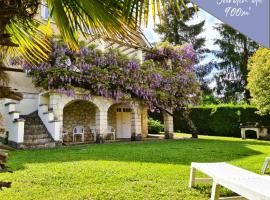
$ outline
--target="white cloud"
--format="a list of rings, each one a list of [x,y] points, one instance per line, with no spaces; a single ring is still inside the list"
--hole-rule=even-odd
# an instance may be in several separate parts
[[[205,30],[201,35],[206,38],[206,47],[210,49],[211,50],[217,50],[219,49],[217,45],[214,45],[214,39],[220,37],[218,31],[217,32],[214,28],[216,25],[217,24],[222,22],[213,16],[205,11],[201,9],[198,13],[198,14],[194,16],[194,17],[189,23],[191,24],[200,22],[204,20],[205,20]],[[149,41],[151,43],[158,42],[161,40],[160,35],[155,32],[154,29],[154,21],[152,17],[149,17],[149,22],[148,27],[143,27],[142,29],[146,37]]]
[[[148,25],[147,27],[143,26],[142,29],[143,32],[145,36],[148,40],[150,43],[154,43],[162,41],[161,40],[160,35],[154,31],[155,27],[154,21],[152,16],[150,16],[148,20]]]

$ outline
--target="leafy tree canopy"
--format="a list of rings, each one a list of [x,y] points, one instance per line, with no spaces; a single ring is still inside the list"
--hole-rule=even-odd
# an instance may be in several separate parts
[[[250,58],[248,68],[250,71],[248,75],[248,83],[247,87],[250,91],[252,98],[252,102],[258,109],[260,114],[266,114],[270,113],[270,50],[265,48],[261,48]]]
[[[220,51],[216,53],[217,58],[221,61],[216,62],[216,66],[219,71],[215,77],[217,85],[215,89],[217,93],[221,98],[222,102],[238,102],[242,100],[248,101],[250,97],[249,91],[246,90],[248,69],[247,65],[249,57],[258,49],[259,45],[255,42],[239,32],[232,28],[228,25],[224,24],[219,24],[216,28],[220,34],[220,38],[216,39],[215,43],[220,47]]]

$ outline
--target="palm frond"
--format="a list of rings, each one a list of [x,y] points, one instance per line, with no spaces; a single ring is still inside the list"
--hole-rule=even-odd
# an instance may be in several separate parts
[[[20,93],[13,90],[9,87],[4,86],[0,86],[0,99],[7,98],[7,99],[11,99],[19,101],[23,98],[23,95]]]
[[[42,24],[35,20],[28,22],[26,26],[18,21],[14,20],[14,21],[6,26],[6,30],[11,36],[11,41],[19,46],[18,47],[8,46],[0,46],[0,53],[5,55],[6,60],[12,58],[14,59],[19,58],[19,59],[24,58],[28,62],[34,64],[43,61],[48,58],[48,53],[51,49],[50,38],[52,34],[50,27]]]
[[[0,60],[0,86],[7,86],[9,80],[8,75],[4,72],[3,67],[4,69],[4,65]]]
[[[121,1],[103,0],[59,0],[47,0],[48,6],[57,25],[64,39],[72,48],[76,48],[79,40],[79,32],[85,37],[96,35],[101,35],[108,36],[112,38],[121,40],[125,38],[132,42],[137,42],[140,38],[139,34],[136,31],[135,23],[130,20],[128,24],[126,20],[123,16],[123,5]]]
[[[187,8],[186,2],[183,0],[122,0],[123,4],[123,15],[127,21],[134,21],[137,26],[140,26],[143,21],[145,26],[147,26],[150,15],[154,18],[154,22],[156,21],[156,17],[160,17],[158,18],[161,19],[161,14],[162,14],[166,15],[168,7],[172,8],[174,12],[175,15],[180,17],[180,19],[183,15],[182,11],[185,10],[185,12],[190,12]],[[196,5],[195,8],[196,10]]]
[[[7,98],[15,100],[21,100],[22,98],[22,94],[13,90],[9,87],[8,86],[9,79],[8,74],[2,69],[5,67],[3,63],[0,60],[0,99]]]

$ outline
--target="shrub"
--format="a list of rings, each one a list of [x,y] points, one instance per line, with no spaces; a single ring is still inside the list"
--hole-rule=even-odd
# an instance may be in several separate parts
[[[249,122],[262,122],[270,125],[270,119],[269,115],[267,116],[261,116],[256,113],[257,109],[253,106],[243,105],[209,105],[211,106],[206,106],[192,107],[190,113],[190,117],[194,123],[200,135],[226,136],[231,137],[241,137],[241,132],[239,127],[240,123]],[[178,110],[174,112],[174,116],[175,114],[174,121],[174,130],[188,133],[189,129],[187,123],[180,117],[181,115]],[[161,115],[158,113],[149,113],[150,116],[155,119],[160,119]]]
[[[159,120],[155,120],[151,118],[149,118],[148,121],[148,130],[150,134],[160,134],[161,130],[162,132],[164,128],[164,126]]]

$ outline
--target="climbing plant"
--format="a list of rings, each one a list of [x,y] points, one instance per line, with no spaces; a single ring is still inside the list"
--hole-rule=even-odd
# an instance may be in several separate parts
[[[34,66],[24,64],[24,68],[32,78],[35,85],[43,89],[74,96],[79,93],[82,98],[89,99],[94,95],[126,101],[133,99],[140,101],[153,109],[163,110],[169,108],[174,109],[184,107],[189,104],[195,104],[199,99],[199,90],[194,71],[194,63],[196,59],[196,55],[191,45],[176,46],[174,47],[166,43],[162,43],[147,53],[144,63],[142,63],[134,58],[130,58],[126,55],[122,54],[116,49],[110,49],[103,52],[94,45],[81,45],[80,50],[76,52],[71,50],[61,41],[54,41],[53,50],[47,61]]]

